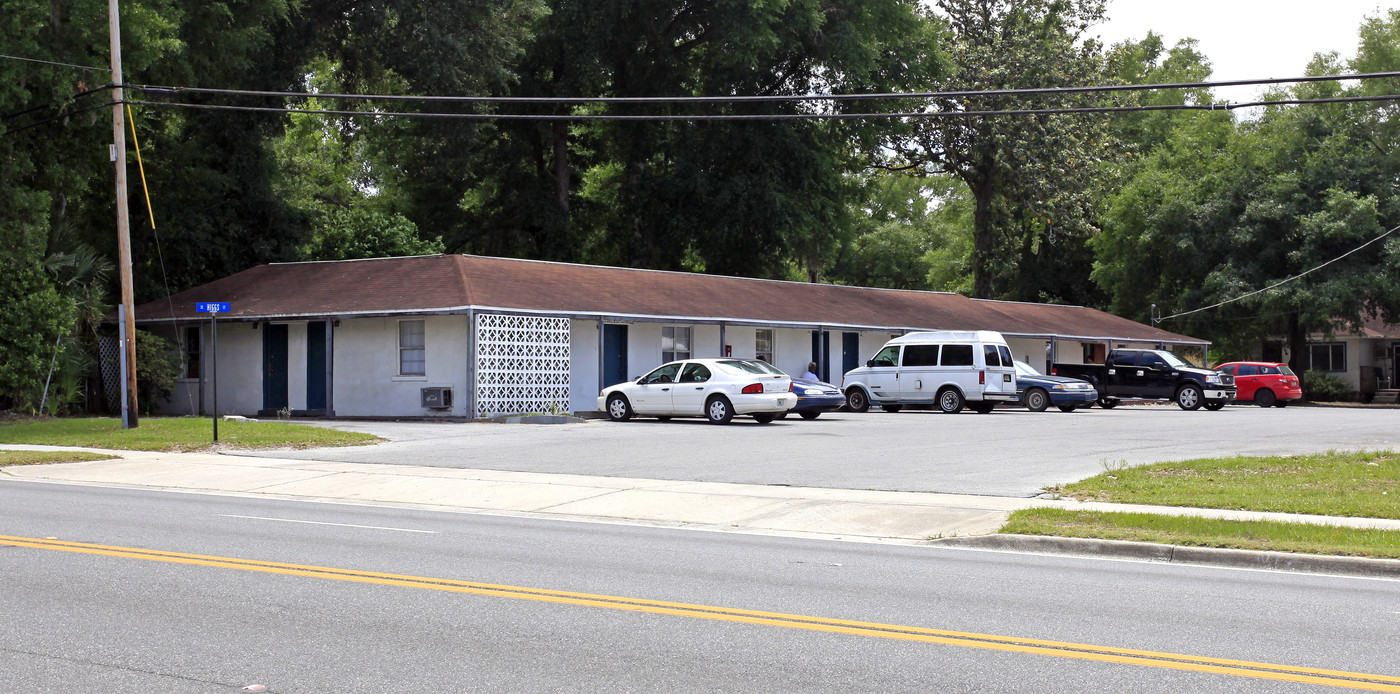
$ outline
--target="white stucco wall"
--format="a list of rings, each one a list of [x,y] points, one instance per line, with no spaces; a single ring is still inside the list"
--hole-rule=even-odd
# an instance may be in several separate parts
[[[600,388],[599,375],[599,353],[601,349],[599,339],[599,322],[595,320],[571,320],[570,325],[570,397],[569,408],[571,412],[591,411],[596,410],[596,399]]]
[[[254,329],[254,323],[220,322],[217,328],[217,344],[216,353],[218,414],[237,414],[252,416],[262,407],[263,394],[262,371],[262,331]],[[204,374],[207,385],[205,403],[206,411],[214,414],[212,370]],[[210,356],[205,356],[205,364],[210,365]],[[206,339],[206,349],[211,342]]]
[[[337,416],[466,416],[468,399],[468,353],[469,325],[466,315],[414,317],[425,321],[425,376],[398,376],[398,318],[366,318],[341,320],[333,335],[334,365],[333,407]],[[452,387],[454,392],[453,408],[445,410],[432,410],[421,407],[420,388],[431,386]],[[305,348],[303,343],[301,372],[305,372]]]
[[[294,410],[303,410],[307,408],[307,324],[303,322],[287,323],[288,339],[288,406]]]

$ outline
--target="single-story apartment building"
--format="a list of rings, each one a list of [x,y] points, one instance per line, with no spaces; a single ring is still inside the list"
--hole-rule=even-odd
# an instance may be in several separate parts
[[[262,265],[136,308],[137,325],[179,343],[185,371],[172,398],[160,407],[167,414],[211,413],[216,373],[218,413],[254,415],[282,411],[309,416],[480,418],[501,414],[594,410],[600,388],[636,377],[673,359],[726,356],[763,359],[797,375],[815,361],[819,376],[839,386],[844,373],[868,360],[890,338],[918,330],[991,330],[1003,333],[1017,358],[1043,370],[1049,362],[1100,362],[1115,345],[1178,348],[1207,359],[1209,343],[1085,307],[979,300],[951,293],[881,289],[463,255],[430,256]],[[195,307],[199,302],[227,302],[231,310],[217,315],[217,326]]]

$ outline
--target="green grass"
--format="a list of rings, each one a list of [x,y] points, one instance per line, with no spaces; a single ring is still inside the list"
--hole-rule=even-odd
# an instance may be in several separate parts
[[[1316,455],[1277,457],[1239,457],[1195,460],[1110,470],[1086,480],[1050,489],[1053,493],[1077,500],[1359,517],[1400,519],[1400,453],[1386,452],[1332,452]]]
[[[212,421],[208,418],[178,417],[148,417],[140,419],[138,428],[122,430],[120,420],[111,418],[66,418],[31,420],[0,424],[0,443],[67,446],[150,451],[196,451],[212,449]],[[219,422],[219,442],[222,447],[245,448],[299,448],[362,445],[381,441],[376,436],[321,427],[285,423],[229,420]]]
[[[1400,531],[1351,528],[1267,521],[1239,521],[1133,513],[1099,512],[1041,508],[1014,512],[1000,532],[1004,533],[1135,541],[1185,546],[1248,549],[1326,555],[1400,559]]]
[[[1322,454],[1280,457],[1231,457],[1129,467],[1107,465],[1104,474],[1048,490],[1062,497],[1088,501],[1390,519],[1400,518],[1400,454],[1389,452],[1332,452]],[[1014,512],[1000,532],[1007,533],[1138,541],[1177,545],[1400,559],[1400,531],[1361,529],[1267,521],[1235,521],[1136,513],[1112,513],[1057,509],[1034,509]]]
[[[93,461],[100,460],[117,459],[118,456],[78,451],[36,451],[14,450],[0,450],[0,467],[23,465]]]

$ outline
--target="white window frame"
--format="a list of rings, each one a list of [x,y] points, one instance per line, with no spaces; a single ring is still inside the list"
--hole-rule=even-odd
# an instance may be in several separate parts
[[[765,361],[770,364],[775,363],[775,355],[776,351],[775,338],[775,330],[759,328],[755,330],[755,358]],[[765,332],[766,334],[767,349],[762,348],[765,340]]]
[[[183,332],[184,339],[180,347],[182,370],[179,381],[199,381],[204,371],[203,367],[202,330],[197,326],[184,326],[176,329]],[[191,375],[192,365],[198,373]],[[192,332],[194,339],[190,338]]]
[[[1345,342],[1329,342],[1325,343],[1312,343],[1308,344],[1309,370],[1319,371],[1327,373],[1343,373],[1347,371],[1347,346]],[[1327,368],[1318,368],[1314,361],[1315,348],[1326,347],[1328,354],[1328,361]],[[1337,364],[1336,353],[1340,347],[1340,368],[1336,368]]]
[[[693,331],[691,326],[665,325],[662,328],[661,351],[663,364],[675,361],[690,359],[693,352]],[[683,330],[685,351],[676,349],[678,334]]]
[[[426,321],[421,319],[414,320],[399,320],[396,324],[396,339],[398,362],[397,375],[403,377],[426,377]],[[404,346],[404,325],[414,323],[421,325],[421,346]],[[404,370],[406,353],[410,353],[415,351],[419,352],[422,358],[417,361],[422,364],[422,371],[416,372],[408,372]]]

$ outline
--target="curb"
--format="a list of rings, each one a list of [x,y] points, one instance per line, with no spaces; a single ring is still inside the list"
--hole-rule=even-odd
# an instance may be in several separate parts
[[[521,424],[558,424],[581,423],[585,422],[585,418],[565,415],[510,415],[487,418],[485,421],[492,423]]]
[[[1186,564],[1393,579],[1400,580],[1400,560],[1301,554],[1282,552],[1179,546],[1127,541],[1006,534],[969,537],[942,538],[926,543],[932,546],[1068,555],[1124,558],[1167,563]]]

